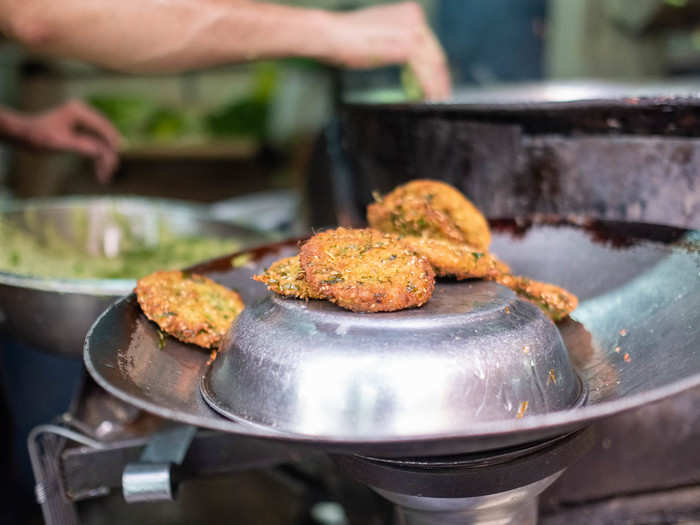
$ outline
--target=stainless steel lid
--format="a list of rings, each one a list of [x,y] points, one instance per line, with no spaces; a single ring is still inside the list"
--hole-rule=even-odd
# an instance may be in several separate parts
[[[202,394],[210,406],[225,417],[290,433],[321,437],[394,438],[435,433],[446,434],[462,432],[475,422],[515,419],[570,408],[582,403],[585,397],[557,327],[533,304],[522,300],[506,288],[488,281],[439,282],[431,300],[421,308],[381,314],[359,314],[343,310],[328,302],[287,299],[270,294],[246,308],[226,338],[219,355],[202,380]]]

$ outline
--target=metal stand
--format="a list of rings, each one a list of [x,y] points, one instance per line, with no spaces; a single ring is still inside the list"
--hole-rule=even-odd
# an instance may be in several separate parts
[[[567,467],[591,447],[594,441],[592,431],[583,431],[523,447],[455,457],[386,459],[355,456],[339,456],[335,458],[339,466],[356,479],[368,485],[397,506],[398,521],[400,525],[486,525],[490,524],[509,525],[534,525],[537,521],[537,499],[540,493],[556,480]]]
[[[101,443],[79,433],[58,425],[42,425],[33,429],[28,436],[28,449],[31,463],[36,482],[35,488],[37,501],[41,506],[44,520],[47,525],[79,525],[79,519],[73,502],[67,498],[60,467],[60,453],[64,447],[67,439],[95,449],[103,448]]]
[[[128,463],[123,472],[122,479],[123,495],[127,503],[146,501],[173,500],[177,488],[178,480],[173,471],[174,467],[181,465],[189,447],[196,433],[196,427],[181,425],[158,432],[151,437],[138,463]]]
[[[112,490],[121,488],[126,502],[172,500],[176,498],[177,486],[184,480],[251,469],[265,469],[315,456],[281,446],[205,430],[197,432],[194,427],[170,425],[150,435],[141,437],[127,437],[107,442],[100,441],[88,436],[86,431],[76,431],[60,425],[44,425],[34,428],[27,441],[36,483],[37,502],[41,505],[46,525],[80,525],[75,505],[78,501],[108,495]],[[74,424],[79,422],[66,416]],[[73,442],[82,446],[69,446]]]
[[[376,491],[397,505],[398,525],[533,525],[537,523],[538,511],[537,496],[557,479],[563,470],[537,482],[505,492],[490,495],[464,498],[430,498],[404,495],[380,490]]]

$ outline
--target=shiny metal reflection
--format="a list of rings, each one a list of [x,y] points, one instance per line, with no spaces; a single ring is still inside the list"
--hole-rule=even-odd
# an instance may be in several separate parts
[[[347,312],[325,301],[306,302],[269,295],[245,309],[225,341],[220,354],[203,379],[202,394],[211,407],[229,418],[292,433],[316,436],[379,437],[404,437],[413,435],[460,432],[475,422],[514,419],[570,408],[583,401],[583,391],[556,326],[535,306],[516,297],[511,291],[495,283],[476,281],[458,283],[440,282],[431,300],[423,308],[387,314],[360,314]]]
[[[482,496],[459,498],[436,498],[405,495],[375,488],[377,492],[397,505],[398,521],[402,525],[535,525],[537,521],[537,497],[564,472],[560,471],[536,482],[504,492]]]

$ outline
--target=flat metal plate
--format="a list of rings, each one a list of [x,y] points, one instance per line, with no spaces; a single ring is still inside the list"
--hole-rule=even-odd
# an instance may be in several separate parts
[[[284,433],[231,421],[210,410],[198,391],[209,357],[207,353],[169,338],[164,349],[159,348],[156,327],[143,316],[133,294],[115,303],[94,323],[85,344],[84,362],[94,379],[110,393],[147,411],[185,423],[255,437],[322,448],[329,451],[386,457],[446,455],[488,450],[528,443],[569,432],[596,420],[664,398],[700,384],[700,232],[646,224],[545,219],[527,223],[506,220],[494,222],[493,252],[509,263],[515,272],[564,286],[578,295],[582,302],[571,318],[558,326],[578,372],[588,385],[588,405],[575,409],[474,424],[457,433],[412,436],[400,439],[351,439],[342,435],[326,439]],[[216,280],[238,290],[249,304],[268,294],[264,287],[250,279],[251,274],[280,256],[295,252],[295,242],[273,245],[251,252],[252,259],[246,266],[232,269],[229,257],[196,267]]]

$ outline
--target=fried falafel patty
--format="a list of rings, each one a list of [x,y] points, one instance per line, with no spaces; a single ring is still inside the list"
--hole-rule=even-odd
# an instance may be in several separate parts
[[[541,282],[524,277],[507,274],[503,274],[493,279],[497,282],[511,289],[519,295],[537,305],[554,321],[560,321],[569,315],[578,306],[578,298],[573,294],[564,289],[553,284]]]
[[[407,196],[401,199],[392,199],[387,206],[386,200],[370,204],[367,208],[367,220],[370,227],[389,233],[404,235],[419,236],[450,240],[454,242],[462,242],[464,236],[454,223],[447,215],[436,210],[426,202],[424,198],[418,198],[411,196]]]
[[[444,277],[454,277],[459,280],[471,278],[493,278],[502,274],[511,272],[509,267],[490,253],[480,251],[467,245],[444,240],[421,237],[408,236],[400,238],[410,249],[423,256],[430,262],[437,276]]]
[[[312,292],[306,282],[304,272],[301,267],[299,256],[283,258],[275,262],[267,269],[262,274],[254,275],[253,279],[265,284],[269,290],[283,296],[294,297],[302,299],[321,299],[322,297]]]
[[[511,289],[517,294],[539,306],[552,320],[558,321],[566,317],[577,307],[578,301],[577,297],[566,290],[555,285],[534,280],[525,277],[512,275],[508,266],[488,252],[480,252],[466,245],[438,239],[407,236],[402,238],[403,242],[416,252],[429,260],[437,276],[442,277],[454,277],[459,280],[471,278],[481,278],[495,281]]]
[[[397,187],[377,202],[369,205],[367,209],[367,219],[370,226],[384,232],[444,239],[467,244],[481,251],[487,250],[490,243],[490,233],[487,221],[481,212],[459,191],[450,185],[439,181],[422,179],[413,181]]]
[[[217,347],[231,324],[244,308],[244,303],[238,293],[221,285],[202,275],[190,274],[180,271],[158,271],[138,280],[135,292],[139,303],[145,315],[159,326],[161,330],[184,342],[191,343],[206,348]]]
[[[433,269],[427,260],[404,245],[397,236],[370,229],[351,229],[340,228],[320,233],[309,239],[300,250],[300,263],[310,290],[318,296],[324,297],[342,307],[357,312],[371,312],[394,311],[423,305],[431,296],[435,285]]]

